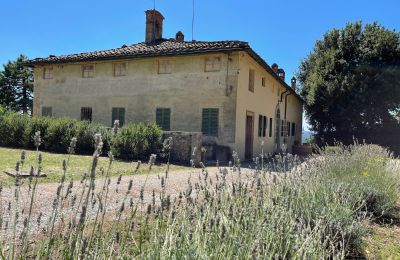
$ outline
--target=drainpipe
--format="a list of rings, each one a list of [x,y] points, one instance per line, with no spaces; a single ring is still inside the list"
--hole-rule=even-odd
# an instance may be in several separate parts
[[[285,108],[284,117],[284,122],[286,125],[282,127],[287,127],[286,116],[287,118],[287,97],[293,94],[287,90],[285,90],[281,95],[280,102],[284,101],[283,100],[283,96],[285,95],[285,106],[284,110]],[[287,140],[287,132],[289,131],[286,131],[286,135],[284,139],[284,143],[285,145]],[[290,93],[287,93],[288,92]]]

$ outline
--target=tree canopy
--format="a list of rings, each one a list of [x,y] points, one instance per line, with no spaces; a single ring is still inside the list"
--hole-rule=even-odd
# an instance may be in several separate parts
[[[360,22],[346,24],[344,29],[334,29],[326,33],[322,40],[317,41],[313,51],[302,61],[297,75],[301,84],[301,95],[306,101],[306,114],[319,143],[332,143],[336,140],[346,143],[352,142],[353,138],[364,139],[368,142],[391,146],[391,142],[400,142],[400,34],[395,31],[389,30],[376,23],[364,25]]]
[[[19,112],[28,113],[32,112],[33,84],[33,76],[32,69],[25,66],[24,65],[27,59],[24,55],[20,55],[15,61],[10,61],[3,66],[3,70],[0,73],[0,105],[4,106],[5,108]]]

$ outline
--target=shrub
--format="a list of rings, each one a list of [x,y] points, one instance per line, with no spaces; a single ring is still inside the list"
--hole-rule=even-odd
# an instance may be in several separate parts
[[[162,129],[155,124],[148,124],[140,123],[138,124],[128,124],[121,128],[118,134],[112,138],[112,150],[115,155],[120,158],[128,160],[129,159],[148,159],[153,152],[154,154],[159,153],[162,143],[161,141],[162,137]]]
[[[46,138],[47,136],[49,126],[50,126],[54,119],[53,119],[49,117],[34,117],[27,121],[29,121],[25,129],[24,134],[24,147],[27,148],[35,148],[33,137],[37,131],[40,131],[42,138]],[[47,140],[43,140],[45,144],[46,142],[47,144]]]
[[[47,131],[47,133],[43,140],[44,149],[48,151],[56,152],[61,153],[65,153],[67,150],[71,140],[75,135],[76,131],[75,130],[75,126],[77,121],[72,119],[66,118],[61,118],[59,119],[53,119]]]
[[[77,139],[77,143],[76,152],[79,154],[89,154],[93,153],[94,147],[94,140],[93,136],[97,133],[99,133],[102,135],[103,143],[103,151],[109,151],[110,147],[111,137],[110,131],[102,125],[97,123],[93,123],[86,121],[78,121],[75,125],[75,136]]]
[[[22,147],[24,143],[24,134],[26,127],[29,122],[30,117],[26,115],[23,115],[11,112],[5,112],[0,118],[0,144],[4,146],[18,147]]]

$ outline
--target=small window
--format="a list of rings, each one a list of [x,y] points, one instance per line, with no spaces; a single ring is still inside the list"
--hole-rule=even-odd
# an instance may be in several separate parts
[[[287,136],[290,136],[290,126],[291,126],[290,122],[287,122]]]
[[[52,107],[42,107],[42,116],[44,116],[51,117],[52,115]]]
[[[263,128],[263,116],[261,115],[259,115],[258,126],[258,136],[260,137],[262,136]]]
[[[157,108],[156,111],[156,124],[162,128],[162,130],[166,131],[170,131],[170,116],[171,112],[170,108]]]
[[[211,136],[218,136],[218,125],[219,109],[217,108],[204,108],[202,111],[202,132],[204,135]]]
[[[292,136],[295,136],[296,132],[296,124],[294,123],[292,123],[292,132],[291,130]]]
[[[272,128],[273,124],[272,126],[273,122],[273,118],[270,118],[269,121],[269,137],[272,137]]]
[[[205,59],[205,71],[208,72],[213,72],[220,71],[221,69],[221,58],[219,57],[210,57]]]
[[[255,71],[251,69],[249,71],[249,91],[254,92],[254,83]]]
[[[261,84],[262,82],[262,87],[265,87],[266,85],[266,78],[264,77],[262,77],[262,81]]]
[[[92,78],[94,75],[94,66],[93,64],[89,64],[87,65],[83,65],[82,68],[82,77],[85,78]]]
[[[114,124],[115,120],[119,120],[119,125],[122,127],[124,125],[125,119],[125,108],[119,107],[113,107],[112,110],[112,119],[111,126],[115,125]]]
[[[83,120],[91,122],[92,120],[92,108],[90,107],[82,107],[81,110],[81,120]]]
[[[125,76],[126,74],[126,64],[125,62],[123,63],[115,63],[114,66],[114,76],[118,77],[119,76]]]
[[[52,79],[53,77],[53,67],[45,67],[43,70],[43,79]]]
[[[158,73],[161,74],[168,74],[172,73],[172,62],[169,60],[159,60],[158,65]]]

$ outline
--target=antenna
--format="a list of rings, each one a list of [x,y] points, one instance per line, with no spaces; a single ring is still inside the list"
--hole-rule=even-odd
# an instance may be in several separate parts
[[[195,0],[192,0],[192,42],[194,39],[194,28],[195,12]]]

